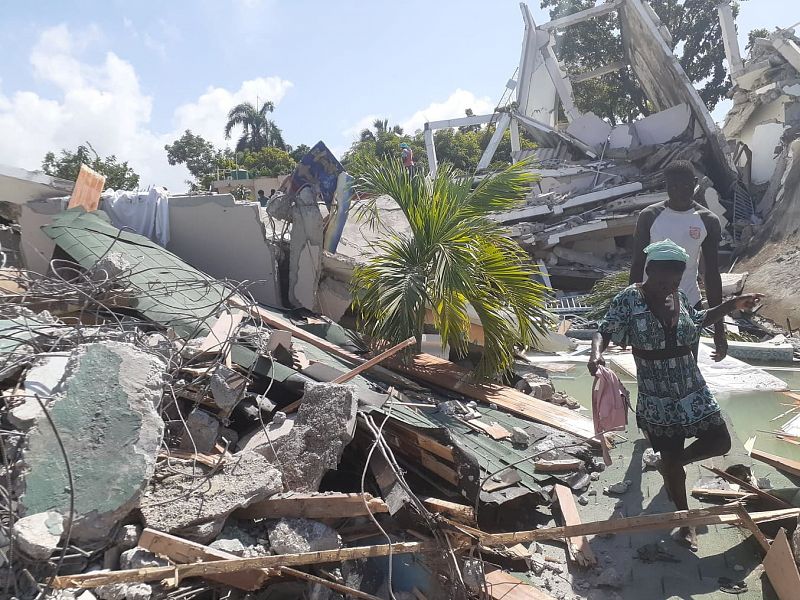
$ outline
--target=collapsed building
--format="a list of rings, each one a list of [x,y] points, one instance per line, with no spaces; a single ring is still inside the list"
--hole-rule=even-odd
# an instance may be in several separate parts
[[[780,600],[792,598],[799,580],[787,534],[800,515],[796,483],[800,462],[754,449],[734,451],[731,461],[773,464],[768,481],[736,468],[699,479],[691,493],[698,498],[738,502],[674,513],[660,490],[655,458],[626,432],[600,433],[576,400],[554,385],[575,376],[585,358],[564,335],[555,334],[518,362],[514,384],[474,381],[468,366],[451,363],[436,340],[405,363],[395,359],[403,344],[371,354],[348,325],[351,271],[375,253],[374,241],[409,227],[390,197],[379,198],[380,223],[357,220],[352,179],[321,142],[281,185],[283,194],[266,209],[225,194],[170,195],[161,190],[103,192],[98,176],[84,168],[76,183],[0,166],[0,376],[3,468],[0,489],[0,585],[20,599],[44,596],[109,600],[220,598],[630,598],[678,596],[736,588],[740,572],[755,586],[761,563]],[[724,248],[751,269],[779,222],[789,244],[796,233],[797,149],[793,134],[797,44],[787,30],[757,41],[748,61],[737,61],[726,4],[719,8],[734,78],[734,109],[720,132],[664,40],[670,34],[641,0],[616,0],[537,26],[521,4],[525,30],[518,78],[508,84],[517,100],[497,113],[426,124],[430,168],[437,169],[432,134],[437,128],[496,122],[495,133],[478,167],[487,168],[504,132],[510,129],[515,160],[527,157],[519,147],[520,127],[537,142],[535,171],[541,176],[524,207],[495,216],[533,257],[564,308],[576,313],[583,293],[602,275],[626,268],[638,210],[666,198],[660,172],[672,159],[689,159],[704,169],[699,195],[727,226]],[[612,11],[619,15],[628,63],[578,75],[565,75],[553,50],[553,32]],[[573,106],[570,81],[630,66],[658,113],[616,127]],[[797,401],[785,380],[729,357],[719,365],[701,355],[701,368],[714,391],[769,392]],[[652,536],[685,523],[713,528],[702,564]],[[792,343],[770,348],[775,360],[792,360]],[[633,376],[630,353],[612,358],[620,371]],[[796,424],[781,430],[781,437],[797,439]],[[480,324],[475,314],[472,341],[481,343]]]

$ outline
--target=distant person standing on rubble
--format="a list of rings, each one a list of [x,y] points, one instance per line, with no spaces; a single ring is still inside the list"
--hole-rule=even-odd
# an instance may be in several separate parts
[[[680,160],[669,164],[664,171],[668,199],[644,209],[639,216],[634,236],[634,252],[630,273],[629,284],[644,282],[646,260],[644,248],[654,242],[670,239],[685,249],[689,256],[680,287],[696,310],[702,309],[702,298],[698,282],[700,255],[703,255],[704,277],[708,306],[718,306],[722,301],[722,286],[718,260],[718,248],[721,236],[721,226],[718,217],[706,208],[694,201],[695,189],[698,182],[691,162]],[[714,325],[715,350],[711,357],[718,362],[724,359],[728,350],[724,324],[720,321]],[[699,340],[692,349],[697,360]]]
[[[400,143],[401,153],[401,158],[403,165],[407,170],[410,176],[413,176],[414,172],[415,165],[413,157],[413,151],[407,143]]]
[[[644,250],[647,261],[646,282],[632,284],[615,297],[593,338],[588,368],[592,375],[596,374],[600,365],[606,365],[602,354],[611,342],[631,345],[637,372],[638,397],[636,407],[637,425],[644,433],[655,452],[660,452],[661,460],[659,468],[667,495],[679,510],[688,510],[685,465],[728,453],[731,447],[731,438],[717,402],[711,393],[692,355],[692,348],[698,341],[702,328],[718,322],[734,310],[752,311],[758,304],[762,295],[744,295],[730,299],[707,310],[696,310],[685,292],[679,287],[691,257],[684,249],[669,239],[648,245]],[[695,528],[681,527],[677,537],[694,551],[698,548]],[[697,438],[685,448],[686,439]]]

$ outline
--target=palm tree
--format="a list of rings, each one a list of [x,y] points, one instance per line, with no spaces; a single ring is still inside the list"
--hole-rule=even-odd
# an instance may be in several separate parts
[[[493,212],[509,210],[522,204],[535,178],[527,162],[518,163],[485,178],[472,190],[472,177],[457,177],[452,166],[445,165],[438,169],[435,177],[411,176],[399,161],[367,160],[358,183],[358,190],[374,200],[367,200],[362,210],[371,220],[379,220],[375,199],[382,194],[392,196],[410,223],[410,234],[389,233],[377,245],[378,255],[355,269],[352,279],[354,303],[361,330],[373,339],[396,343],[415,335],[420,341],[427,309],[431,310],[435,326],[442,336],[442,341],[463,356],[468,350],[470,322],[468,311],[470,305],[477,314],[484,329],[485,344],[478,370],[480,376],[493,376],[507,371],[512,367],[515,348],[532,345],[547,329],[550,317],[545,308],[549,289],[535,280],[536,271],[527,255],[490,216]]]
[[[274,111],[274,104],[268,100],[259,108],[248,102],[244,102],[235,106],[229,111],[225,128],[225,138],[229,139],[234,128],[238,126],[242,127],[243,132],[236,145],[236,151],[248,149],[257,151],[265,147],[273,147],[284,149],[285,145],[280,128],[271,120],[267,118],[267,114]]]

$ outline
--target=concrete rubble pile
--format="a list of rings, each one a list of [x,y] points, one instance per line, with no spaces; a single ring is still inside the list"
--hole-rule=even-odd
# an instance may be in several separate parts
[[[461,561],[447,554],[461,527],[504,528],[547,524],[553,484],[567,485],[581,494],[591,488],[590,475],[605,467],[594,450],[593,427],[571,398],[556,393],[545,372],[523,371],[515,388],[497,384],[489,391],[477,385],[465,389],[437,374],[431,382],[431,368],[463,378],[463,367],[420,353],[415,360],[436,362],[417,370],[392,358],[370,367],[356,334],[315,315],[290,318],[255,301],[258,285],[218,279],[184,261],[150,238],[116,228],[112,214],[41,197],[11,202],[0,185],[2,205],[17,244],[4,244],[0,288],[0,414],[3,459],[0,584],[22,599],[41,594],[109,600],[235,596],[258,590],[265,597],[336,597],[353,592],[376,599],[422,587],[427,598],[451,598],[449,588],[461,585]],[[158,570],[205,561],[267,560],[286,556],[288,561],[275,567],[231,567],[231,572],[182,577],[170,585]],[[399,553],[429,539],[430,561],[405,561],[403,581],[392,579],[385,556],[372,550],[390,540]],[[22,215],[45,201],[55,208],[30,229]],[[35,183],[54,195],[61,189],[34,176],[14,181]],[[309,554],[346,553],[310,561]],[[168,245],[176,241],[173,219]]]
[[[606,539],[619,532],[669,529],[677,525],[738,525],[756,534],[756,523],[797,518],[800,508],[749,512],[733,505],[644,515],[624,513],[631,480],[606,480],[619,435],[596,435],[592,420],[573,398],[555,389],[546,367],[520,362],[511,378],[477,383],[470,363],[451,363],[434,337],[425,336],[419,354],[398,346],[376,357],[349,328],[350,273],[385,233],[349,218],[353,181],[321,141],[283,183],[277,200],[265,209],[226,195],[169,196],[164,190],[116,192],[77,201],[79,184],[0,166],[0,569],[0,586],[16,598],[50,597],[110,600],[221,598],[501,598],[512,592],[538,598],[568,597],[558,579],[602,599],[625,584],[609,558],[594,556],[586,535]],[[430,166],[437,169],[432,133],[435,128],[498,122],[480,169],[487,167],[504,131],[511,128],[514,159],[526,158],[518,143],[519,127],[535,140],[538,181],[525,207],[495,216],[538,263],[562,303],[606,274],[627,269],[638,211],[666,198],[661,170],[674,159],[686,159],[703,168],[697,197],[724,220],[723,249],[742,253],[793,200],[799,175],[796,97],[800,85],[797,40],[784,30],[756,42],[750,57],[734,70],[733,108],[722,135],[664,41],[669,34],[641,0],[617,0],[537,27],[524,3],[525,39],[514,104],[496,114],[425,125]],[[645,118],[612,126],[593,114],[578,112],[550,42],[552,31],[613,10],[619,13],[629,65],[656,111]],[[596,504],[613,496],[614,518],[581,523],[576,505]],[[381,198],[384,227],[399,233],[405,226],[390,198]],[[575,343],[559,332],[542,341],[541,351],[571,350]],[[569,123],[557,123],[559,103]],[[509,572],[528,573],[525,583]],[[778,153],[763,159],[771,143]]]

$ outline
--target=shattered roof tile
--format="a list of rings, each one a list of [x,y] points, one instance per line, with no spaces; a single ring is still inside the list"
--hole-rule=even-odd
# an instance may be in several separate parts
[[[121,254],[134,268],[127,277],[135,296],[135,309],[149,319],[166,327],[172,327],[180,337],[194,337],[209,330],[209,319],[227,295],[224,286],[143,236],[121,230],[111,225],[104,213],[87,213],[80,208],[68,210],[54,217],[52,224],[41,228],[57,245],[85,269],[91,268],[102,257],[111,251]]]

